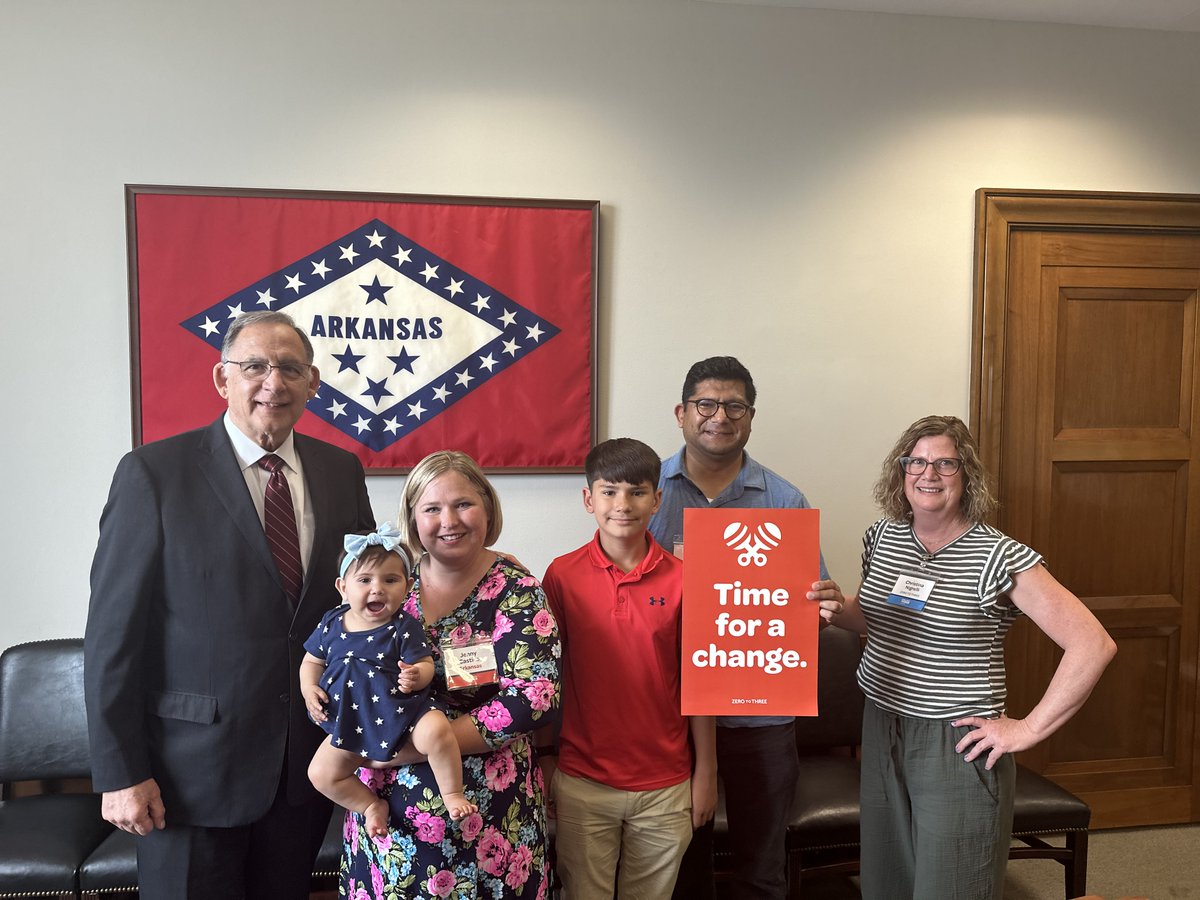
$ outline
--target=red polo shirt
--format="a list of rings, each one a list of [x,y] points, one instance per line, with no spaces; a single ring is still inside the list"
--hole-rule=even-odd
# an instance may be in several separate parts
[[[591,543],[552,562],[542,582],[563,641],[562,678],[562,714],[558,764],[568,775],[587,778],[624,791],[651,790],[675,785],[690,777],[692,765],[688,739],[688,720],[680,714],[680,630],[682,599],[682,563],[667,552],[647,533],[648,554],[634,570],[625,574],[603,553],[598,532]]]

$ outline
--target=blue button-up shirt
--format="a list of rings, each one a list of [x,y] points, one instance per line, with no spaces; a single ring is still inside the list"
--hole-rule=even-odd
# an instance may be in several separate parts
[[[664,492],[659,510],[650,521],[649,531],[664,548],[672,548],[675,537],[683,534],[683,510],[687,508],[811,508],[811,504],[799,489],[743,452],[743,465],[734,480],[711,503],[688,476],[684,468],[685,447],[676,454],[663,460],[658,488]],[[759,727],[792,722],[792,717],[767,716],[718,717],[717,724],[726,727]],[[820,575],[823,580],[829,578],[822,553],[820,559]]]

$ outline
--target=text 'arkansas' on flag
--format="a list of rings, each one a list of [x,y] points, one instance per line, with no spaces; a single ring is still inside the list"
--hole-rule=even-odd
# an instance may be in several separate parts
[[[136,241],[136,284],[131,287],[136,325],[135,392],[143,442],[206,424],[224,408],[210,378],[225,332],[237,316],[271,309],[288,313],[312,340],[321,385],[297,428],[351,450],[373,469],[407,468],[438,448],[462,449],[488,468],[579,468],[592,441],[595,203],[540,204],[386,199],[381,195],[354,195],[348,199],[260,193],[187,193],[185,189],[130,188],[131,242]]]

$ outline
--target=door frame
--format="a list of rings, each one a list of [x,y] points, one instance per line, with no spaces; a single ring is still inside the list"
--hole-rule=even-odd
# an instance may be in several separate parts
[[[1200,196],[1179,194],[993,189],[976,190],[975,255],[974,261],[971,378],[969,421],[980,448],[981,460],[996,479],[997,497],[1003,493],[1003,423],[1006,346],[1009,314],[1010,266],[1018,262],[1010,257],[1010,239],[1014,231],[1119,233],[1124,232],[1200,235]],[[1200,740],[1193,746],[1192,820],[1200,820]],[[1193,651],[1191,659],[1182,661],[1180,675],[1194,698],[1200,670],[1200,658]],[[1200,562],[1185,561],[1185,572],[1200,572]]]

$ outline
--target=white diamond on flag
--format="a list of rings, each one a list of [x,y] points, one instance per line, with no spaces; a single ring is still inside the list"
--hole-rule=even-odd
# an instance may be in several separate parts
[[[494,288],[376,219],[270,274],[179,324],[218,350],[230,323],[240,315],[268,309],[287,312],[311,338],[322,383],[316,397],[308,403],[309,411],[376,452],[391,445],[556,336],[560,329]]]

